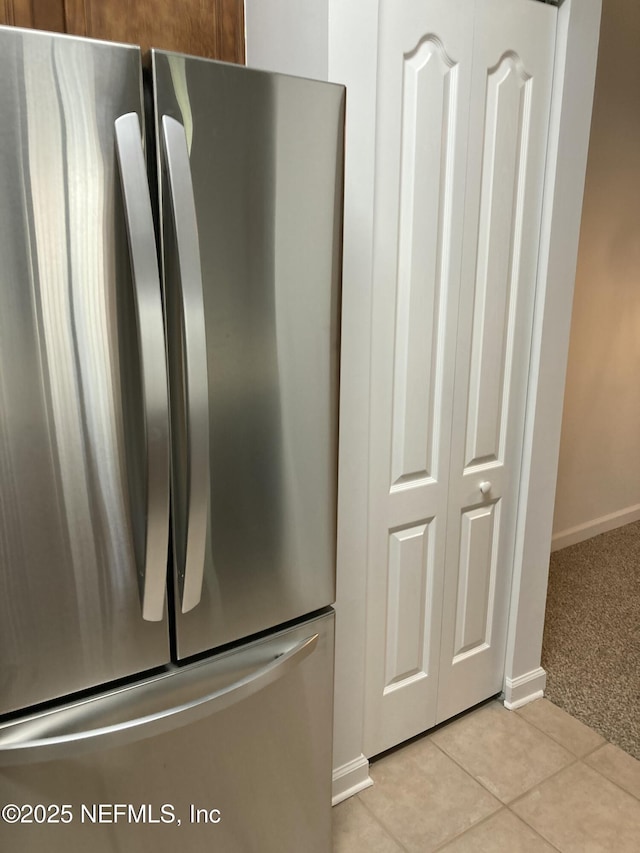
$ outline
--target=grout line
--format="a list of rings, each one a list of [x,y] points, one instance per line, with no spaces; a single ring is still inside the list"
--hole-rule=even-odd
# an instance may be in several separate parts
[[[524,792],[505,802],[479,778],[475,776],[466,768],[452,755],[443,747],[432,741],[437,748],[464,771],[467,775],[494,797],[501,805],[509,808],[512,804],[523,798],[538,786],[543,784],[568,768],[581,761],[580,757],[576,756],[564,747],[565,751],[572,759],[571,761],[534,784]],[[528,721],[522,720],[526,723]]]
[[[586,727],[592,732],[602,738],[602,742],[581,755],[576,755],[577,758],[581,759],[585,758],[609,743],[604,736],[591,727],[586,724],[563,709],[551,702],[551,700],[547,700],[557,708],[564,712],[570,719],[575,721]],[[522,709],[517,709],[515,712],[521,720],[527,723],[537,730],[551,739],[557,744],[562,747],[567,751],[574,755],[576,754],[553,734],[518,712]]]
[[[503,811],[511,814],[518,822],[522,824],[536,836],[547,844],[558,853],[562,853],[562,851],[541,833],[536,829],[528,824],[523,818],[514,812],[507,806],[503,804],[502,808],[480,820],[471,826],[449,839],[445,842],[434,849],[433,853],[438,853],[446,848],[447,845],[461,838],[498,815]]]
[[[438,746],[432,739],[428,731],[421,736],[438,750],[448,759],[461,769],[465,775],[488,792],[497,803],[497,807],[487,815],[477,820],[461,832],[451,836],[434,849],[434,853],[438,850],[450,843],[461,835],[498,813],[502,808],[506,808],[505,804],[501,802],[499,798],[477,779],[455,759]],[[387,827],[383,821],[378,818],[362,799],[362,804],[372,816],[395,841],[406,851],[407,849],[391,830]]]
[[[619,783],[612,779],[597,768],[585,762],[585,766],[599,775],[599,776],[615,786],[617,789],[631,797],[636,801],[640,802],[640,795],[637,795],[625,788]]]
[[[368,806],[360,796],[360,794],[355,795],[367,813],[400,848],[407,853],[407,848],[386,825]]]
[[[434,849],[433,853],[437,853],[447,846],[449,844],[475,829],[488,821],[497,815],[502,811],[507,810],[506,806],[502,805],[502,807],[497,810],[492,812],[458,833],[452,836]]]
[[[452,755],[448,753],[446,749],[433,741],[432,740],[433,745],[437,748],[450,760],[454,763],[477,784],[484,788],[490,795],[496,799],[501,806],[507,805],[501,801],[494,791],[490,790],[486,784],[476,777],[466,768]]]
[[[640,801],[640,796],[637,796],[607,776],[596,768],[584,761],[587,756],[593,754],[597,749],[583,757],[575,757],[575,760],[564,766],[536,784],[529,789],[518,796],[505,805],[509,808],[532,792],[536,788],[544,784],[564,771],[577,764],[582,763],[586,767],[594,772],[599,776],[614,785],[620,791],[626,794],[636,801]],[[599,749],[607,744],[602,744]]]
[[[512,810],[511,807],[524,798],[536,788],[545,784],[550,780],[557,776],[565,770],[578,764],[582,764],[587,768],[594,771],[598,775],[612,784],[621,792],[626,794],[636,801],[640,800],[630,792],[618,785],[595,768],[583,762],[582,758],[577,758],[575,761],[548,777],[526,792],[516,798],[508,804],[507,808],[518,818],[539,835],[554,849],[562,853],[562,851],[557,847],[538,829],[530,824],[525,817]]]
[[[633,797],[640,802],[640,794],[636,795],[595,767],[585,760],[608,745],[621,749],[614,744],[590,726],[572,715],[564,709],[547,700],[566,714],[571,718],[587,728],[591,731],[603,738],[603,741],[592,748],[582,755],[576,756],[579,761],[584,762],[586,766],[593,770],[603,778],[615,785],[617,788]],[[552,734],[538,726],[535,722],[524,717],[518,713],[519,717],[542,733],[545,734],[570,753],[574,754],[569,748]],[[621,750],[624,754],[634,758],[631,754]]]
[[[537,788],[545,784],[550,780],[554,778],[570,768],[581,762],[580,758],[576,756],[573,756],[573,760],[569,763],[560,768],[533,785],[531,788],[509,801],[507,807],[509,808],[527,796]]]
[[[598,746],[586,753],[585,754],[585,755],[581,757],[584,759],[588,757],[593,755],[594,753],[608,745],[614,745],[610,742],[605,740],[604,743],[599,744]]]
[[[603,738],[602,742],[582,755],[576,755],[568,746],[547,730],[538,725],[533,721],[528,719],[518,713],[519,718],[530,725],[538,731],[551,739],[557,744],[562,747],[567,751],[579,758],[585,757],[605,745],[608,742]],[[591,731],[602,737],[599,733],[576,718],[568,715],[571,719],[584,725]]]
[[[520,713],[518,708],[514,713],[516,714],[518,719],[529,726],[537,732],[541,734],[563,749],[563,750],[571,755],[576,759],[580,759],[582,756],[577,755],[563,743],[547,730],[543,729],[535,723]],[[576,720],[578,719],[567,715]],[[602,742],[599,746],[603,746]]]
[[[532,831],[555,851],[558,853],[562,853],[561,848],[557,847],[554,843],[539,830],[530,824],[521,816],[514,812],[508,808],[509,812],[514,816],[529,829]]]

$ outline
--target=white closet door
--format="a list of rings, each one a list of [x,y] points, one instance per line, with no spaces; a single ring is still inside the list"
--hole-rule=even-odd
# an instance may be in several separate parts
[[[467,131],[471,78],[474,0],[381,0],[377,106],[371,423],[370,514],[365,749],[371,756],[435,724],[441,611],[443,587],[456,332],[464,208]]]
[[[554,7],[532,0],[482,0],[476,7],[461,294],[457,341],[445,577],[437,716],[438,723],[499,691],[502,686],[509,598],[515,543],[515,530],[534,301],[557,14]]]

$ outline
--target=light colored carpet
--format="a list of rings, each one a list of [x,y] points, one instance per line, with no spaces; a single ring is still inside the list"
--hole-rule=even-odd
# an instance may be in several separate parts
[[[551,558],[542,660],[547,676],[546,698],[597,731],[610,741],[640,760],[640,521],[553,553]]]

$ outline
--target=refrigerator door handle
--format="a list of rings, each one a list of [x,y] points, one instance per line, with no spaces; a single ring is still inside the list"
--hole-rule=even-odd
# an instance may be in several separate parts
[[[146,507],[134,507],[134,524],[142,517],[145,528],[141,537],[143,554],[136,554],[141,590],[143,620],[161,621],[163,617],[168,546],[169,506],[169,451],[168,388],[165,355],[164,329],[155,236],[138,113],[133,112],[120,116],[115,122],[115,135],[136,305],[136,319],[141,362],[142,388],[146,433]]]
[[[0,729],[0,766],[14,766],[53,760],[62,760],[97,750],[111,749],[171,731],[238,704],[287,675],[316,649],[320,636],[316,633],[259,666],[237,681],[175,706],[163,707],[160,701],[163,691],[173,696],[182,689],[193,689],[199,678],[206,680],[207,665],[168,674],[152,682],[128,689],[139,692],[139,696],[128,697],[126,688],[122,691],[15,723],[10,723]],[[100,718],[111,717],[124,703],[135,715],[113,724],[100,726]],[[136,699],[143,709],[155,702],[162,706],[153,713],[135,717]],[[86,728],[92,722],[97,727]]]
[[[170,199],[175,232],[182,321],[184,393],[187,453],[187,469],[186,506],[175,507],[186,525],[184,554],[177,554],[177,570],[181,600],[181,609],[184,614],[193,608],[201,601],[209,508],[209,414],[207,356],[202,275],[195,203],[186,135],[183,125],[166,114],[161,120]]]

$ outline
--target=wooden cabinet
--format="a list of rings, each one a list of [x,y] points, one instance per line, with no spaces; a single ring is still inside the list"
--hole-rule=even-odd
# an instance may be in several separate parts
[[[374,755],[499,692],[502,688],[524,431],[557,15],[555,7],[526,0],[381,0],[378,56],[373,278],[369,561],[365,731],[365,754]]]
[[[0,23],[20,27],[47,30],[57,32],[66,32],[65,25],[65,5],[64,0],[4,0],[0,6]],[[69,6],[75,5],[73,0],[70,1]],[[83,0],[76,0],[77,3]]]
[[[144,51],[152,47],[244,64],[244,5],[242,0],[181,0],[177,3],[171,3],[166,0],[146,0],[133,4],[125,0],[21,0],[5,0],[0,7],[0,23],[22,27],[53,31],[105,40],[139,44]]]

